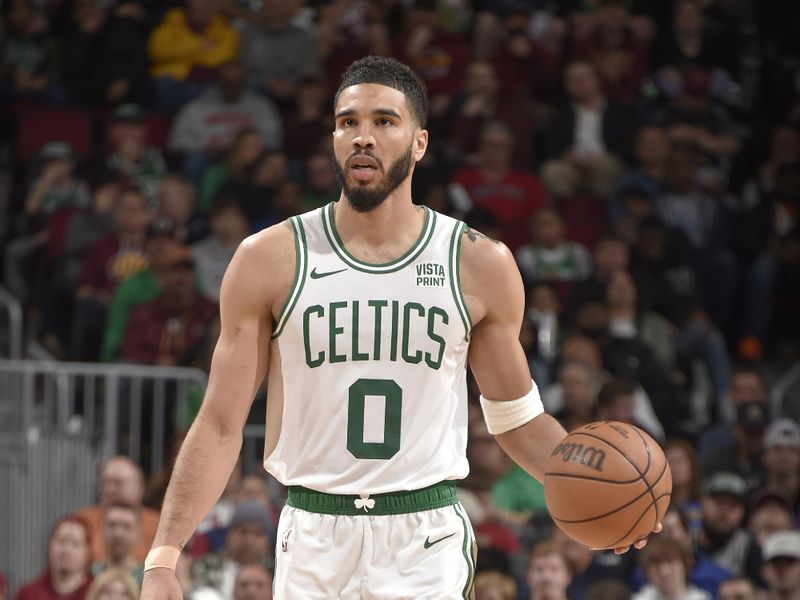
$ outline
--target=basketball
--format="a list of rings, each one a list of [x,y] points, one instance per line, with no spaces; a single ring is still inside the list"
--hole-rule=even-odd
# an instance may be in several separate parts
[[[604,421],[591,423],[573,430],[556,446],[546,464],[544,490],[547,507],[555,523],[571,538],[592,548],[607,549],[630,545],[648,536],[667,510],[672,490],[672,477],[664,452],[657,442],[644,431],[628,423]]]

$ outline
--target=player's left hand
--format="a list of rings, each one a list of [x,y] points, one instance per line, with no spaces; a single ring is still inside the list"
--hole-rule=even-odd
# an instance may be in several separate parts
[[[619,547],[614,549],[615,554],[619,555],[627,552],[631,547],[631,545]],[[632,546],[637,549],[642,549],[647,543],[647,538],[635,542]],[[662,526],[659,522],[652,531],[652,533],[658,533],[662,531]]]

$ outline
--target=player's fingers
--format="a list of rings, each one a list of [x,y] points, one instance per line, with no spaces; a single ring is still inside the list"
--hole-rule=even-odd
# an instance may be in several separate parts
[[[637,549],[642,549],[647,543],[647,539],[645,539],[635,542],[634,547]]]
[[[663,528],[661,523],[660,522],[654,527],[653,532],[654,533],[659,533],[661,532]]]
[[[629,544],[625,546],[617,548],[614,549],[615,554],[620,555],[626,553],[630,548]]]

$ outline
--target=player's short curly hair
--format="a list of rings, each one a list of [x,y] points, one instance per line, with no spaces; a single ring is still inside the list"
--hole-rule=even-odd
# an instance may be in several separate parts
[[[404,94],[410,111],[420,127],[425,127],[428,114],[428,99],[425,85],[415,72],[408,66],[393,58],[380,56],[368,56],[353,62],[344,73],[334,99],[334,108],[338,102],[339,95],[343,89],[354,85],[368,83],[383,85],[398,90]]]

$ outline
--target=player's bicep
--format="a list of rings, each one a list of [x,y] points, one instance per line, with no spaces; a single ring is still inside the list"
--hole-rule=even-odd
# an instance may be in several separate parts
[[[269,349],[272,330],[272,319],[269,309],[269,288],[264,277],[253,276],[263,269],[263,261],[259,260],[258,249],[245,242],[236,253],[224,276],[221,290],[220,305],[221,331],[213,355],[207,391],[199,417],[205,419],[211,419],[222,429],[233,432],[241,431],[254,396],[265,376],[269,361]]]

